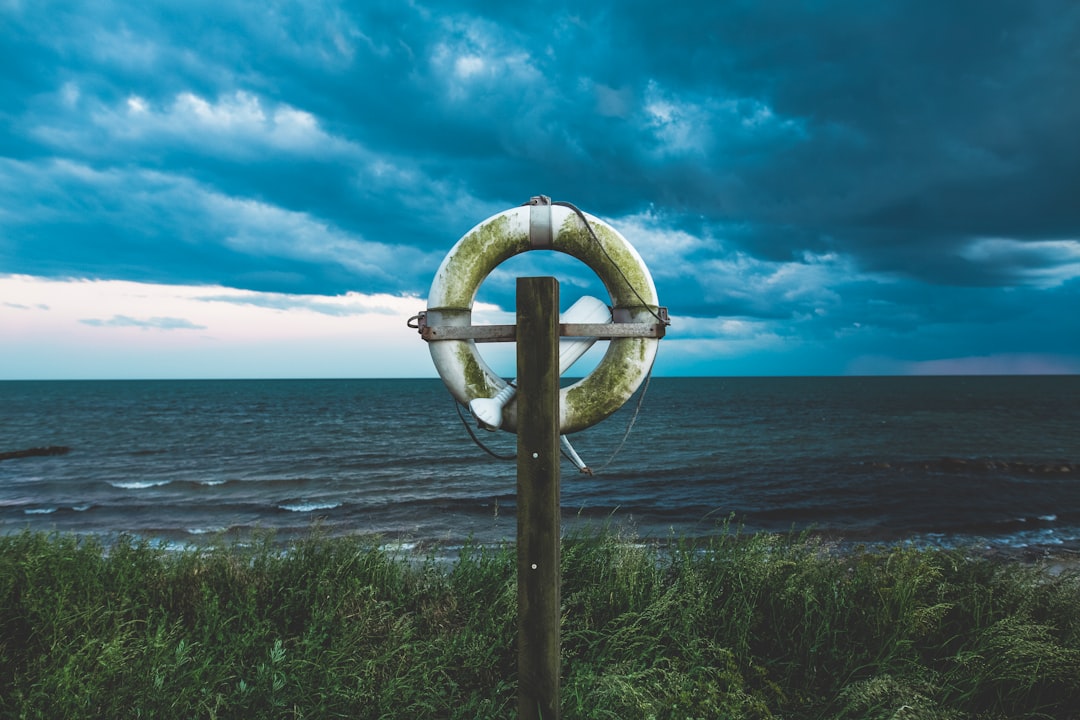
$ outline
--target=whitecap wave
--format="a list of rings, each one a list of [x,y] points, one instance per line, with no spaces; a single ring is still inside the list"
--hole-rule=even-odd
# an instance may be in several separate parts
[[[30,515],[45,514],[50,514],[56,512],[58,508],[56,507],[44,507],[40,508],[32,508],[24,509],[24,514]]]
[[[119,489],[143,489],[170,484],[171,480],[157,480],[155,481],[108,481],[108,484]]]
[[[214,526],[212,527],[205,527],[187,528],[186,532],[192,535],[217,534],[225,531],[227,528],[220,526]]]
[[[379,546],[379,549],[386,552],[410,552],[414,550],[418,547],[419,543],[412,541],[394,541],[396,542],[385,543]]]
[[[291,503],[278,505],[278,509],[294,512],[308,512],[333,509],[338,507],[342,504],[339,502],[301,502],[297,503]]]

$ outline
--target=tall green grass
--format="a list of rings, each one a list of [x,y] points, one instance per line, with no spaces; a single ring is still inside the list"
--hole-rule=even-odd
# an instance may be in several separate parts
[[[171,552],[127,538],[105,548],[93,540],[29,532],[0,538],[0,716],[18,718],[513,718],[516,705],[516,590],[514,548],[468,547],[455,562],[397,556],[370,539],[313,537],[282,552],[268,537],[249,545]],[[1080,718],[1080,579],[1074,573],[1053,577],[1033,567],[965,557],[961,552],[907,549],[836,553],[811,538],[723,533],[703,545],[683,542],[647,546],[604,531],[569,536],[563,544],[562,705],[565,718]]]

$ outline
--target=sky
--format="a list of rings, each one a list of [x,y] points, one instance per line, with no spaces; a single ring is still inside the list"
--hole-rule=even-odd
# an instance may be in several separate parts
[[[0,0],[0,379],[246,377],[435,377],[427,348],[405,321],[423,309],[434,272],[453,243],[484,219],[542,194],[573,203],[617,228],[644,257],[673,321],[658,353],[655,374],[673,376],[1080,373],[1080,4],[1073,0],[710,2],[554,2],[535,5],[460,0],[380,2],[237,0],[162,2]],[[514,276],[552,273],[563,282],[563,306],[600,285],[583,264],[534,251],[500,266],[480,288],[477,321],[512,321]],[[483,348],[498,372],[511,351]]]

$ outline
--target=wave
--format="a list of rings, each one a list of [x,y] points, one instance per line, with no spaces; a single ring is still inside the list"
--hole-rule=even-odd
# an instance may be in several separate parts
[[[119,489],[144,489],[166,485],[172,482],[171,480],[158,480],[154,481],[108,481],[108,484]]]
[[[1040,528],[1055,528],[1062,524],[1058,522],[1058,514],[1045,514],[1028,516],[1020,515],[995,520],[989,519],[972,520],[964,523],[957,523],[955,530],[965,534],[991,535],[997,536],[1029,531]]]
[[[325,482],[315,478],[301,477],[231,477],[227,478],[211,477],[202,479],[182,479],[171,481],[177,484],[194,488],[201,488],[226,486],[230,487],[243,486],[262,490],[286,488],[300,488],[313,483],[318,484]]]
[[[341,506],[342,502],[296,502],[276,505],[279,509],[292,512],[311,512],[321,510],[330,510]]]
[[[95,507],[94,503],[85,503],[73,505],[53,504],[57,500],[47,498],[22,496],[15,498],[0,500],[0,511],[15,513],[21,510],[24,515],[49,515],[53,514],[82,513]]]
[[[901,472],[924,471],[948,474],[984,474],[1031,475],[1043,477],[1062,476],[1066,477],[1080,472],[1080,463],[1062,460],[1041,460],[1037,461],[1007,460],[989,457],[978,457],[964,458],[947,456],[929,460],[873,461],[865,464],[877,470],[893,470]]]

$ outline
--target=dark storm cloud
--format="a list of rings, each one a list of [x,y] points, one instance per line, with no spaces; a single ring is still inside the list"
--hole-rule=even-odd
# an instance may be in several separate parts
[[[1016,301],[1075,307],[1080,259],[1080,5],[1064,0],[1022,2],[606,3],[547,4],[540,13],[498,3],[299,3],[228,0],[165,8],[118,2],[83,6],[10,2],[0,8],[0,50],[8,63],[0,81],[0,272],[214,284],[274,292],[423,294],[444,251],[476,222],[542,191],[612,220],[638,246],[656,276],[661,298],[679,314],[701,318],[741,317],[772,324],[772,334],[820,338],[933,325],[942,316],[975,329]],[[510,274],[493,275],[485,298],[507,308],[511,300]],[[589,288],[588,272],[563,267],[571,286]]]

